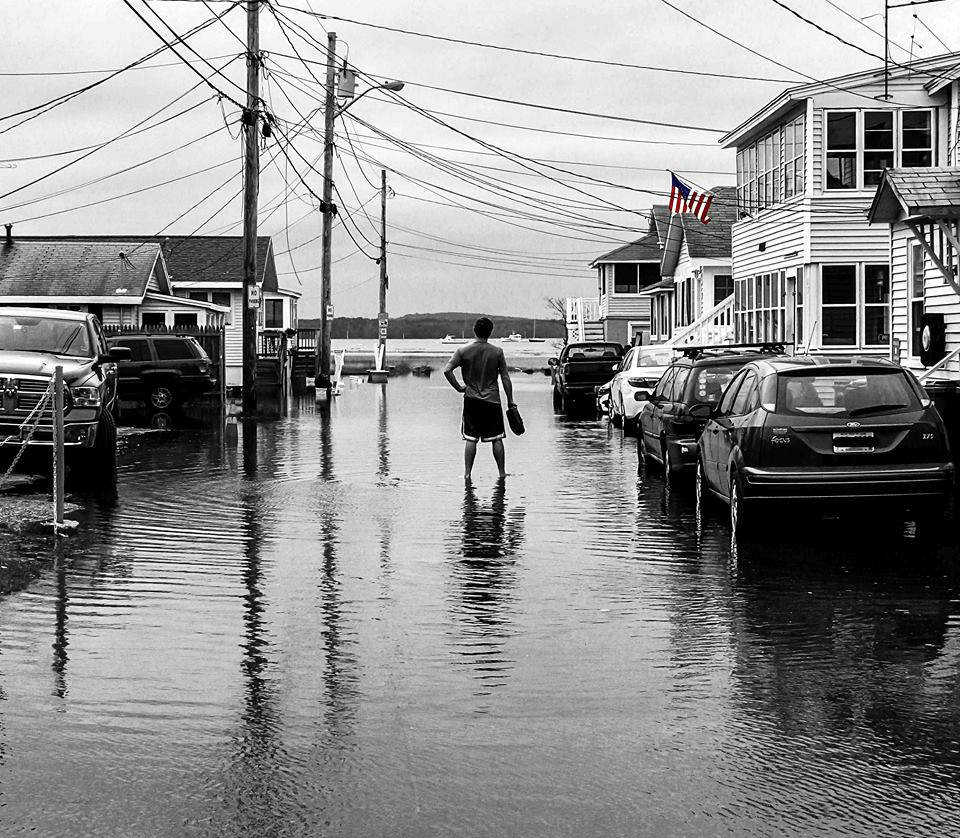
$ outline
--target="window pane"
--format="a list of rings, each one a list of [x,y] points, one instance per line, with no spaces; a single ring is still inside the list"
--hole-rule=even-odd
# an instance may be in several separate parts
[[[159,360],[168,360],[191,359],[195,357],[188,340],[180,340],[174,339],[158,338],[154,344],[157,356]]]
[[[189,326],[197,326],[197,313],[174,313],[174,326],[180,327]]]
[[[615,293],[635,293],[637,290],[637,264],[614,264],[614,289]]]
[[[824,305],[835,304],[856,303],[856,267],[851,265],[841,266],[823,266],[822,271],[822,301]]]
[[[903,111],[901,116],[904,131],[913,130],[919,130],[930,131],[930,123],[931,113],[928,111]]]
[[[856,154],[851,153],[847,154],[829,154],[827,161],[827,189],[852,189],[856,187]]]
[[[216,305],[231,308],[231,292],[213,292],[211,302]]]
[[[888,322],[890,309],[886,306],[866,306],[864,310],[865,345],[886,345],[889,341]]]
[[[830,151],[844,149],[856,149],[856,114],[852,112],[834,112],[827,114],[827,147]]]
[[[208,301],[208,295],[206,291],[190,291],[187,295],[189,299],[206,302]]]
[[[902,155],[902,165],[905,167],[926,167],[932,165],[932,152],[928,151],[905,151]]]
[[[889,150],[893,148],[893,111],[866,111],[864,115],[864,148]]]
[[[856,306],[844,306],[840,307],[823,308],[822,312],[823,322],[823,345],[856,345]]]
[[[889,303],[890,291],[889,266],[885,265],[866,265],[864,269],[865,277],[864,300],[866,304],[877,303]]]
[[[114,342],[114,345],[130,348],[131,352],[131,361],[148,361],[152,358],[147,341],[140,339],[131,339],[125,338]]]
[[[893,164],[893,152],[892,151],[877,151],[864,153],[864,186],[878,185],[881,181],[883,170],[887,168],[892,168]]]

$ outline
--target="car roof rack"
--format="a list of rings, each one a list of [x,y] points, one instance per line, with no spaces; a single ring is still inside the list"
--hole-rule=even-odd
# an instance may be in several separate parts
[[[744,350],[752,350],[760,354],[782,355],[786,353],[786,348],[795,344],[782,342],[766,341],[768,342],[691,346],[674,347],[676,350],[682,352],[683,357],[694,359],[710,356],[719,357],[726,355],[742,354]]]

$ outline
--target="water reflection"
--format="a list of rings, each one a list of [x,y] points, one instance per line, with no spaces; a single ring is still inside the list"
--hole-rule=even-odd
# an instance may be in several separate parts
[[[458,543],[451,551],[454,606],[461,635],[455,652],[473,668],[480,685],[477,696],[489,695],[492,690],[504,684],[515,663],[507,653],[507,643],[511,635],[510,612],[516,593],[516,556],[523,539],[524,511],[523,507],[507,511],[506,482],[498,479],[488,502],[480,501],[473,483],[467,481],[464,491]]]
[[[819,528],[814,546],[810,535],[741,555],[736,575],[737,603],[733,616],[738,704],[769,717],[784,734],[818,738],[823,749],[836,736],[848,742],[848,757],[852,757],[872,739],[885,742],[885,761],[894,762],[932,759],[960,766],[960,725],[956,712],[960,651],[947,645],[948,629],[957,623],[955,561],[945,564],[914,543],[851,531],[838,524]]]
[[[67,571],[61,544],[56,545],[56,591],[55,614],[55,627],[53,648],[54,652],[52,667],[54,674],[54,694],[61,699],[67,696],[67,689],[66,672],[69,659],[67,651],[69,643],[67,627],[67,608],[68,604]]]

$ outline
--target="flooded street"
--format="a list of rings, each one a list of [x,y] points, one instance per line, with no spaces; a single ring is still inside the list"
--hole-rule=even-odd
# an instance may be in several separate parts
[[[955,803],[960,787],[960,549],[827,522],[814,528],[785,517],[777,542],[734,557],[721,508],[699,525],[689,490],[667,491],[655,468],[637,476],[636,441],[601,422],[554,416],[546,377],[514,376],[527,434],[507,439],[508,480],[498,487],[487,447],[478,454],[472,489],[463,487],[458,395],[436,374],[432,379],[398,378],[381,387],[353,378],[327,414],[307,398],[280,421],[261,424],[232,447],[210,426],[133,438],[122,455],[116,504],[85,500],[78,533],[53,548],[49,536],[6,542],[0,559],[40,558],[37,578],[0,600],[0,831],[5,836],[457,836],[960,835]]]

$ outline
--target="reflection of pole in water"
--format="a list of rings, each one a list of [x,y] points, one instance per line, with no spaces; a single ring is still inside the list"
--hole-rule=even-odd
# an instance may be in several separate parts
[[[523,537],[523,509],[507,513],[505,481],[496,483],[489,505],[479,502],[474,485],[469,482],[465,488],[458,546],[453,552],[452,576],[457,588],[455,606],[463,635],[458,652],[475,668],[477,677],[486,687],[481,694],[486,694],[489,688],[502,685],[513,664],[506,656],[505,649],[509,635],[508,607],[515,595],[515,556]]]
[[[319,515],[321,550],[320,608],[323,618],[322,644],[324,659],[322,679],[327,693],[327,726],[335,737],[343,733],[343,722],[353,714],[345,699],[356,690],[345,682],[355,677],[344,664],[353,664],[352,656],[344,654],[343,619],[340,582],[338,572],[337,546],[339,537],[339,512],[334,494],[329,492],[321,500]],[[329,414],[321,419],[320,432],[321,454],[321,475],[325,481],[334,481],[335,473],[331,418]]]
[[[387,413],[387,385],[379,385],[378,402],[378,456],[379,460],[378,475],[383,480],[388,479],[390,472],[390,458]]]
[[[57,556],[55,568],[56,576],[55,634],[53,646],[54,652],[52,667],[54,674],[54,690],[56,697],[65,698],[67,694],[66,674],[68,658],[67,649],[69,644],[67,626],[67,616],[68,595],[66,577],[66,568],[59,541],[56,552]]]

